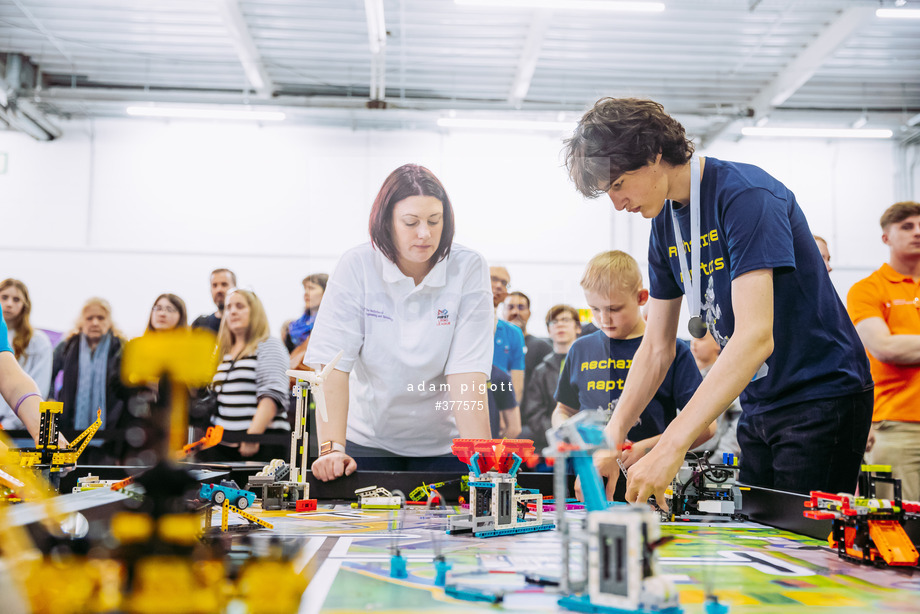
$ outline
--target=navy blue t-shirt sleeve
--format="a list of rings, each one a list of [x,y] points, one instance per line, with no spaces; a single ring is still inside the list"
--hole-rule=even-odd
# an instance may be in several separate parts
[[[672,383],[672,396],[678,410],[685,407],[701,383],[702,378],[688,345],[681,340],[676,340],[676,355],[671,367],[673,376]]]
[[[580,409],[580,404],[577,387],[573,384],[572,367],[578,364],[578,360],[576,356],[577,341],[570,349],[565,359],[564,359],[555,394],[555,399],[557,403],[561,403],[573,409]]]
[[[731,276],[733,280],[745,273],[760,269],[795,268],[794,246],[790,215],[791,203],[784,198],[776,197],[768,188],[752,187],[738,193],[723,207],[723,222],[731,263]]]
[[[660,214],[652,223],[652,230],[650,236],[648,256],[649,266],[649,287],[650,295],[656,299],[665,300],[680,298],[684,294],[684,290],[675,278],[670,265],[668,237],[674,232],[663,226],[672,224],[670,216],[670,206],[666,205]]]

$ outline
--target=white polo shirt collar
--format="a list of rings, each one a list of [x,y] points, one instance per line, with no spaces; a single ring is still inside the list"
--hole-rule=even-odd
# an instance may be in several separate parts
[[[423,279],[421,283],[416,286],[413,279],[402,272],[395,263],[388,258],[378,249],[374,247],[375,256],[380,264],[383,281],[387,283],[405,287],[408,293],[414,291],[418,291],[425,287],[436,288],[445,286],[447,281],[446,274],[447,264],[446,259],[437,262],[433,268]]]

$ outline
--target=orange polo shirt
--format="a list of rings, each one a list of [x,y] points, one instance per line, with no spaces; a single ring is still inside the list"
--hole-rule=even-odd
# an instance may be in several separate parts
[[[878,270],[852,286],[847,295],[847,309],[854,324],[869,318],[878,317],[884,320],[892,334],[920,334],[920,282],[899,273],[886,263]],[[871,353],[867,352],[875,385],[875,395],[873,421],[885,420],[911,422],[920,422],[920,366],[896,365],[879,361]]]

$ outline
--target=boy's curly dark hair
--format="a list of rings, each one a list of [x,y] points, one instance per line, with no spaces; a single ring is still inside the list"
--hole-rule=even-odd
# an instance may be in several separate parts
[[[662,105],[651,100],[607,97],[601,99],[581,118],[572,137],[565,140],[565,160],[567,169],[578,190],[586,197],[593,198],[605,192],[610,183],[625,172],[634,171],[653,161],[660,152],[663,161],[673,166],[687,164],[695,148],[687,138],[683,126],[665,112]]]

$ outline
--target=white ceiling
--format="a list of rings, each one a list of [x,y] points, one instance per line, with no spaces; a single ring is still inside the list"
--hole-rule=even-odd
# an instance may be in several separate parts
[[[920,113],[920,20],[881,19],[874,14],[880,6],[894,8],[894,0],[665,0],[666,10],[653,14],[457,5],[453,0],[382,0],[386,39],[381,51],[373,54],[365,0],[0,0],[0,122],[22,129],[22,114],[46,124],[43,118],[124,116],[127,103],[249,106],[282,108],[290,121],[378,128],[435,127],[435,120],[444,115],[574,120],[601,96],[636,96],[656,99],[705,142],[767,117],[770,125],[805,122],[845,127],[865,115],[868,127],[889,127],[903,140],[915,136],[920,129],[907,124]],[[918,0],[902,8],[920,8]]]

